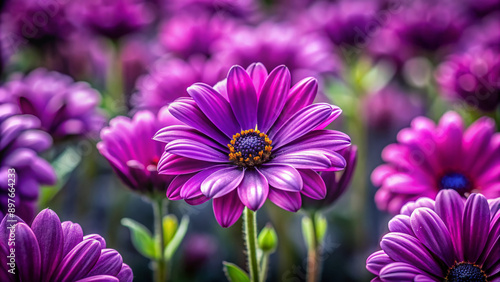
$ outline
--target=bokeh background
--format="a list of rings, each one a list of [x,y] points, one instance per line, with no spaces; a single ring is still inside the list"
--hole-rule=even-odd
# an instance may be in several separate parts
[[[186,88],[196,82],[214,84],[225,77],[230,67],[236,63],[245,67],[254,62],[262,62],[269,70],[284,63],[291,71],[294,83],[311,75],[321,82],[317,101],[329,101],[343,109],[343,115],[330,126],[348,133],[359,150],[358,163],[352,185],[339,201],[325,212],[329,225],[324,247],[322,281],[367,281],[373,277],[365,268],[365,260],[378,246],[379,239],[387,230],[388,214],[378,211],[373,200],[376,189],[371,183],[370,174],[381,162],[381,152],[385,146],[396,141],[397,132],[410,124],[414,117],[424,115],[436,121],[449,109],[459,112],[468,124],[485,115],[494,118],[500,125],[500,0],[376,0],[370,1],[252,0],[8,0],[1,3],[0,41],[0,83],[5,95],[13,95],[8,85],[22,75],[46,70],[59,72],[96,90],[99,97],[94,115],[100,117],[86,120],[89,129],[62,136],[53,133],[54,145],[41,155],[55,168],[58,178],[57,185],[43,187],[38,202],[39,209],[49,207],[57,212],[61,219],[80,223],[86,234],[98,233],[105,237],[109,247],[118,250],[133,270],[137,281],[152,281],[148,259],[141,256],[131,244],[129,230],[119,223],[123,217],[131,218],[153,228],[153,212],[149,203],[123,185],[96,148],[100,130],[111,118],[121,115],[127,116],[144,109],[155,112],[178,97],[187,96]],[[180,218],[187,213],[191,219],[188,232],[173,261],[171,281],[225,281],[221,261],[245,265],[240,221],[229,229],[222,229],[215,220],[210,203],[194,207],[180,201],[168,203],[168,211]],[[301,211],[295,214],[283,211],[269,202],[258,214],[259,229],[270,221],[279,234],[279,247],[272,256],[268,281],[305,281],[307,251],[301,232]],[[41,97],[38,92],[67,91],[46,89],[35,83],[29,91]],[[75,103],[86,100],[85,92]]]

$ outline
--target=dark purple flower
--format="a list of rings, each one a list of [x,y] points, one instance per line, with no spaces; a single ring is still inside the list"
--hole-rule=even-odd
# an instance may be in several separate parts
[[[409,93],[405,93],[399,89],[391,86],[382,89],[374,93],[369,93],[362,102],[362,114],[365,121],[371,128],[380,131],[385,131],[393,129],[399,129],[405,126],[408,126],[412,119],[423,114],[423,103],[418,97]]]
[[[94,32],[112,39],[116,39],[128,34],[138,31],[153,21],[154,16],[145,0],[88,0],[84,1],[78,1],[72,8],[72,15],[77,23],[85,28]]]
[[[40,122],[36,117],[29,115],[20,115],[16,105],[9,103],[4,103],[6,93],[0,90],[0,206],[0,216],[2,217],[8,212],[8,204],[9,194],[12,195],[9,189],[14,190],[14,196],[16,214],[28,222],[33,218],[39,193],[39,189],[41,185],[53,185],[56,181],[56,175],[50,164],[37,155],[51,146],[52,142],[50,135],[38,129],[40,126]],[[8,180],[14,178],[14,182]],[[14,169],[15,173],[9,170]],[[13,178],[11,174],[15,174]],[[9,183],[14,185],[9,186]]]
[[[466,17],[460,7],[457,3],[443,1],[439,2],[435,2],[423,0],[417,0],[404,3],[398,12],[390,16],[387,27],[394,30],[404,43],[423,52],[433,52],[443,47],[456,42],[460,37],[467,23]]]
[[[326,197],[320,200],[316,200],[303,196],[302,199],[304,209],[324,209],[330,207],[347,189],[352,179],[356,167],[357,159],[357,147],[353,145],[338,152],[346,161],[346,166],[342,173],[331,171],[324,171],[319,173],[326,187]],[[322,185],[322,182],[317,184]]]
[[[163,144],[156,142],[152,139],[156,132],[162,128],[168,126],[181,124],[180,122],[170,115],[167,108],[163,108],[157,115],[148,111],[140,111],[135,114],[132,119],[122,116],[113,118],[110,122],[110,126],[105,128],[101,132],[101,137],[102,141],[97,144],[98,151],[108,160],[115,172],[126,185],[133,190],[144,194],[151,195],[159,190],[162,195],[174,177],[167,175],[159,175],[157,171],[157,164],[164,150]]]
[[[187,59],[194,55],[201,55],[208,58],[214,55],[214,51],[215,43],[227,34],[231,33],[232,27],[232,23],[228,20],[222,17],[214,16],[204,13],[177,13],[163,22],[159,36],[161,42],[166,50],[183,59]]]
[[[218,47],[220,52],[221,61],[226,62],[226,66],[236,64],[246,66],[251,64],[256,61],[261,62],[269,68],[275,68],[281,65],[286,65],[290,70],[295,82],[310,76],[316,77],[322,74],[338,74],[341,69],[340,60],[334,55],[333,48],[323,37],[312,34],[303,34],[297,29],[288,25],[273,23],[264,23],[257,27],[244,26],[237,29],[231,37],[226,40],[222,41]]]
[[[500,217],[498,201],[489,203],[482,194],[471,194],[466,201],[454,190],[443,190],[437,196],[435,201],[428,198],[421,198],[415,202],[410,202],[402,208],[401,213],[393,218],[389,223],[389,233],[384,236],[380,243],[381,250],[374,253],[367,259],[366,268],[378,277],[371,281],[436,281],[475,281],[479,282],[496,281],[500,280]]]
[[[397,137],[399,143],[389,145],[382,151],[382,159],[387,163],[379,166],[372,172],[372,181],[375,186],[381,186],[377,192],[375,198],[378,208],[396,214],[404,204],[422,197],[435,198],[439,191],[445,189],[456,190],[463,196],[478,192],[482,193],[488,198],[500,197],[500,162],[500,133],[495,133],[495,122],[489,118],[484,117],[475,122],[465,132],[462,119],[456,112],[447,112],[441,119],[438,125],[428,118],[418,117],[412,121],[411,128],[407,128],[400,131]]]
[[[18,74],[14,74],[9,81],[6,82],[0,90],[10,97],[12,102],[17,104],[21,113],[34,115],[40,119],[42,129],[48,132],[57,140],[73,136],[81,136],[85,134],[98,132],[102,127],[104,123],[104,117],[97,108],[100,103],[100,94],[94,89],[84,82],[74,82],[72,78],[61,73],[48,71],[44,69],[37,69],[25,76]]]
[[[251,65],[246,71],[240,66],[232,67],[225,82],[213,87],[199,82],[188,88],[189,98],[180,98],[169,106],[170,113],[186,125],[165,127],[157,133],[154,139],[168,144],[158,166],[158,171],[163,174],[178,175],[167,189],[167,197],[173,200],[185,199],[189,204],[200,204],[212,198],[215,217],[221,226],[228,227],[238,220],[245,206],[254,211],[259,209],[268,198],[282,209],[295,212],[301,208],[301,194],[318,200],[326,197],[326,188],[320,176],[315,171],[339,170],[345,168],[345,160],[337,151],[350,145],[350,137],[340,132],[323,129],[342,113],[339,108],[326,103],[312,104],[317,92],[317,81],[312,78],[305,79],[291,87],[291,75],[285,66],[276,67],[268,76],[266,68],[260,63]]]
[[[465,46],[465,49],[473,49],[481,48],[494,50],[495,52],[500,53],[500,11],[486,18],[479,24],[473,26],[467,29],[462,37],[461,44]]]
[[[493,13],[496,12],[500,11],[500,0],[462,0],[463,4],[468,12],[474,17],[481,18]]]
[[[498,51],[487,49],[477,48],[464,53],[451,56],[448,60],[441,64],[437,72],[437,80],[441,87],[442,91],[441,93],[454,100],[461,100],[466,103],[483,111],[494,111],[500,103],[500,57]]]
[[[207,12],[218,17],[230,17],[246,19],[251,18],[256,11],[257,5],[255,0],[240,0],[236,1],[232,0],[170,0],[167,5],[167,9],[172,15],[181,12],[188,11],[191,13]]]
[[[0,22],[2,23],[2,33],[9,32],[19,38],[13,38],[19,40],[20,37],[35,43],[46,43],[55,40],[65,39],[71,32],[74,28],[68,19],[68,13],[69,1],[57,0],[47,0],[43,1],[37,0],[17,0],[13,1],[6,1],[6,4],[2,11]]]
[[[84,282],[97,281],[110,282],[114,281],[129,282],[133,281],[133,273],[129,266],[123,263],[122,257],[116,250],[107,248],[104,238],[97,234],[84,235],[80,225],[69,221],[61,222],[57,214],[49,209],[45,209],[37,215],[30,227],[19,218],[5,216],[0,225],[0,244],[1,266],[0,281],[29,281],[33,282],[52,281],[77,281]],[[15,262],[14,274],[7,272],[11,269],[9,256],[14,248]],[[14,241],[9,241],[10,231],[15,233]],[[10,220],[18,221],[16,223],[8,222]],[[9,242],[14,242],[16,245],[9,245]]]
[[[137,80],[136,87],[139,91],[132,96],[132,105],[137,109],[147,109],[155,111],[175,100],[176,98],[189,96],[186,90],[192,84],[200,81],[212,85],[216,83],[223,78],[224,74],[220,65],[215,61],[197,57],[193,57],[188,61],[170,57],[165,57],[158,60],[150,66],[149,73],[141,77]]]
[[[207,234],[195,234],[186,238],[184,243],[183,254],[183,263],[186,268],[186,273],[194,273],[198,270],[205,264],[209,262],[217,252],[219,246],[216,239],[212,236]]]

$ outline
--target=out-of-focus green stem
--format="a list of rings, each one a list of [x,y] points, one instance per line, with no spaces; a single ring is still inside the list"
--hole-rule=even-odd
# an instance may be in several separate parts
[[[163,233],[163,217],[166,210],[165,200],[162,198],[153,200],[154,216],[155,225],[154,226],[155,239],[157,244],[157,248],[160,253],[158,257],[154,263],[154,280],[157,282],[163,282],[167,281],[168,262],[166,260],[164,256],[165,243]]]
[[[255,282],[259,282],[259,267],[257,257],[257,236],[256,217],[256,213],[249,209],[245,207],[244,216],[244,227],[243,225],[244,231],[245,241],[247,250],[248,264],[250,275],[250,281]]]
[[[260,278],[258,279],[262,282],[264,282],[266,281],[269,264],[269,258],[270,254],[269,253],[264,253],[262,256],[261,267],[260,274]]]
[[[308,217],[311,224],[310,228],[311,232],[310,244],[308,244],[307,277],[307,282],[314,282],[319,281],[321,265],[320,264],[320,242],[318,241],[318,237],[316,225],[316,217],[314,213],[306,215]]]

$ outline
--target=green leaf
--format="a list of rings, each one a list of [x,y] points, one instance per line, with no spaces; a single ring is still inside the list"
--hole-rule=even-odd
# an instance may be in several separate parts
[[[311,249],[314,244],[313,238],[314,236],[313,226],[311,218],[307,216],[304,216],[302,219],[302,229],[303,237],[308,248],[309,249]]]
[[[168,245],[169,243],[173,238],[177,230],[178,226],[178,220],[176,216],[174,215],[168,215],[163,218],[163,233],[165,245]]]
[[[316,229],[316,233],[318,242],[323,242],[323,240],[327,230],[328,224],[326,219],[321,213],[317,212],[315,217]]]
[[[131,219],[127,218],[123,218],[121,221],[122,225],[129,228],[131,232],[131,236],[132,242],[137,251],[147,258],[153,259],[157,259],[159,256],[155,250],[155,242],[149,230],[143,225]]]
[[[164,255],[167,260],[170,260],[173,256],[176,250],[177,250],[185,235],[186,234],[189,223],[189,217],[184,215],[175,234],[166,247],[164,251]]]
[[[248,274],[236,265],[232,263],[227,262],[223,262],[224,267],[223,267],[225,275],[230,282],[249,282],[250,280]]]
[[[278,238],[276,233],[273,227],[269,224],[267,224],[262,230],[258,236],[258,245],[261,250],[265,253],[273,253],[275,250],[278,244]]]

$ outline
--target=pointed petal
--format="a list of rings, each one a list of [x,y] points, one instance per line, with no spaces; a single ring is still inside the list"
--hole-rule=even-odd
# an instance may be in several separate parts
[[[160,159],[157,168],[159,173],[162,174],[174,175],[191,173],[199,171],[211,166],[215,165],[215,163],[197,160],[196,159],[188,158],[165,152]]]
[[[305,135],[286,145],[280,148],[272,148],[276,154],[280,154],[284,152],[289,152],[305,150],[310,149],[321,149],[335,151],[339,151],[348,147],[352,144],[349,136],[344,133],[338,131],[330,130],[315,130],[305,134]]]
[[[116,276],[119,272],[121,270],[123,261],[121,256],[116,250],[112,249],[102,249],[100,256],[98,260],[94,266],[86,276],[105,275]]]
[[[69,252],[72,249],[79,243],[83,240],[83,232],[81,227],[79,224],[68,221],[66,221],[61,224],[63,230],[64,240],[63,255],[66,256]]]
[[[368,257],[366,262],[366,266],[367,270],[376,275],[379,275],[381,269],[387,265],[393,262],[385,252],[381,250],[379,250]]]
[[[301,193],[307,197],[312,199],[319,200],[324,199],[327,195],[327,189],[322,177],[318,173],[313,170],[299,170],[299,172],[303,181],[304,185]],[[329,192],[335,192],[333,191],[328,191]]]
[[[285,210],[293,212],[297,212],[301,208],[302,202],[300,192],[289,192],[277,189],[270,187],[268,198],[275,204],[279,207]]]
[[[302,190],[303,185],[303,181],[298,171],[293,167],[289,165],[280,165],[269,164],[271,165],[264,164],[260,169],[261,173],[266,177],[269,184],[270,185],[277,189],[292,192],[298,192]]]
[[[265,176],[257,169],[246,169],[244,175],[244,177],[237,189],[239,197],[242,203],[250,209],[254,211],[260,209],[267,199],[269,191],[269,185],[267,180]]]
[[[234,224],[240,217],[245,206],[242,204],[236,191],[232,192],[227,194],[221,197],[213,199],[213,206],[214,214],[218,223],[223,227],[226,228]]]
[[[96,263],[100,256],[101,250],[100,243],[95,240],[87,240],[81,242],[72,249],[63,259],[55,272],[52,280],[59,281],[74,281],[82,278],[86,276]]]
[[[16,264],[18,269],[20,281],[39,281],[41,276],[41,259],[39,245],[35,236],[29,226],[24,223],[17,223],[15,229],[15,235],[16,243],[15,247],[16,253]]]
[[[201,196],[204,194],[201,191],[201,185],[206,178],[220,169],[229,166],[219,165],[218,166],[214,166],[206,169],[195,174],[190,179],[185,182],[180,191],[180,197],[183,199],[189,199]]]
[[[490,214],[488,202],[484,196],[480,194],[471,194],[465,204],[463,216],[462,235],[462,239],[464,254],[464,259],[467,261],[476,262],[485,246],[487,240],[490,224]]]
[[[285,104],[290,89],[291,79],[289,70],[284,66],[279,66],[273,70],[267,78],[262,88],[259,98],[257,115],[258,125],[258,129],[263,132],[267,132],[271,127],[280,114]]]
[[[251,79],[247,72],[241,66],[233,66],[229,72],[227,80],[228,99],[234,114],[240,125],[242,130],[250,129],[254,129],[257,124],[257,94],[255,88]]]
[[[244,176],[244,171],[238,168],[234,167],[225,167],[227,168],[222,168],[213,173],[204,180],[201,185],[201,190],[203,194],[209,198],[217,198],[225,195],[234,190],[241,182]]]
[[[181,196],[181,192],[182,188],[186,182],[192,178],[195,174],[196,173],[192,173],[190,174],[185,174],[176,176],[172,182],[170,184],[167,189],[166,194],[167,198],[171,200],[180,200],[184,198]]]
[[[268,75],[267,69],[265,67],[262,63],[253,63],[248,67],[246,71],[249,75],[253,82],[255,89],[257,93],[257,96],[260,96],[261,91],[264,84]]]
[[[455,191],[451,189],[447,189],[440,191],[436,198],[435,205],[435,210],[449,230],[455,248],[456,260],[463,261],[462,233],[462,219],[464,207],[464,202],[461,196]]]

